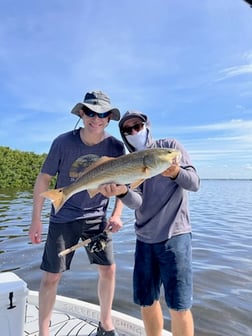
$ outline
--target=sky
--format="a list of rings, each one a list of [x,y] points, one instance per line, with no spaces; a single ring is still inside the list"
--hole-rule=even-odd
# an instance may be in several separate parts
[[[150,120],[154,138],[176,138],[187,150],[201,178],[252,178],[252,9],[244,0],[105,0],[62,0],[12,1],[2,0],[0,6],[0,145],[19,150],[39,153],[47,153],[54,138],[58,135],[73,129],[78,118],[69,112],[75,104],[82,101],[86,92],[100,89],[110,96],[112,105],[120,109],[121,114],[133,109],[146,113]],[[120,138],[117,122],[111,121],[107,129],[110,134]]]

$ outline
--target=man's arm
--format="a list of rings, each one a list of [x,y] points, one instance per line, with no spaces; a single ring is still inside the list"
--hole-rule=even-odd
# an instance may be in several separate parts
[[[40,194],[45,191],[48,190],[50,182],[52,178],[53,177],[47,174],[41,173],[37,176],[37,177],[34,188],[33,197],[33,201],[32,220],[31,225],[29,230],[29,234],[31,242],[37,244],[41,242],[42,226],[41,218],[41,214],[44,202],[44,199]]]
[[[117,198],[123,202],[123,204],[130,208],[135,210],[139,208],[142,204],[142,197],[141,192],[136,189],[133,190],[125,185],[109,184],[104,184],[99,187],[99,191],[106,197],[117,196]]]

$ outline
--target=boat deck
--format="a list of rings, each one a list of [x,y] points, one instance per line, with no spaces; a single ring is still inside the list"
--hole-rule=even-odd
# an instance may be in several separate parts
[[[70,314],[61,312],[54,310],[53,313],[51,322],[50,327],[50,335],[53,336],[75,336],[79,336],[96,335],[97,326],[97,322],[95,322],[89,319],[81,319],[74,316]],[[26,312],[25,332],[24,335],[35,336],[39,336],[38,329],[38,307],[34,305],[28,304]],[[124,333],[119,335],[125,335]]]
[[[95,336],[99,319],[99,306],[93,304],[70,298],[59,296],[57,296],[50,326],[50,336]],[[112,317],[115,328],[120,336],[145,336],[144,326],[142,321],[129,315],[112,310]],[[38,336],[38,292],[29,291],[27,309],[26,307],[25,331],[24,336]],[[164,330],[162,334],[164,336],[171,336],[170,332]]]

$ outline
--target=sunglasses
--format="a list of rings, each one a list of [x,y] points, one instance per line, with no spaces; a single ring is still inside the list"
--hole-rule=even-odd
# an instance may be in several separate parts
[[[134,131],[138,132],[143,129],[144,123],[145,122],[140,122],[142,123],[138,123],[132,126],[126,127],[123,128],[122,131],[125,135],[132,135],[132,131],[134,130]]]
[[[84,114],[89,117],[91,118],[97,116],[97,117],[102,119],[108,117],[111,113],[110,111],[101,113],[97,113],[93,111],[89,110],[84,110]]]

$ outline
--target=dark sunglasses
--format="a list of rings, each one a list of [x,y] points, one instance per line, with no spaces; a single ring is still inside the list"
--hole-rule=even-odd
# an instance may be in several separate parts
[[[142,123],[138,123],[132,126],[126,127],[123,128],[122,131],[125,135],[131,135],[133,130],[136,130],[134,131],[138,132],[143,129],[144,123],[145,122],[140,122]]]
[[[111,113],[110,111],[101,113],[97,113],[93,111],[89,110],[84,110],[84,114],[89,117],[91,118],[97,116],[102,119],[108,117]]]

